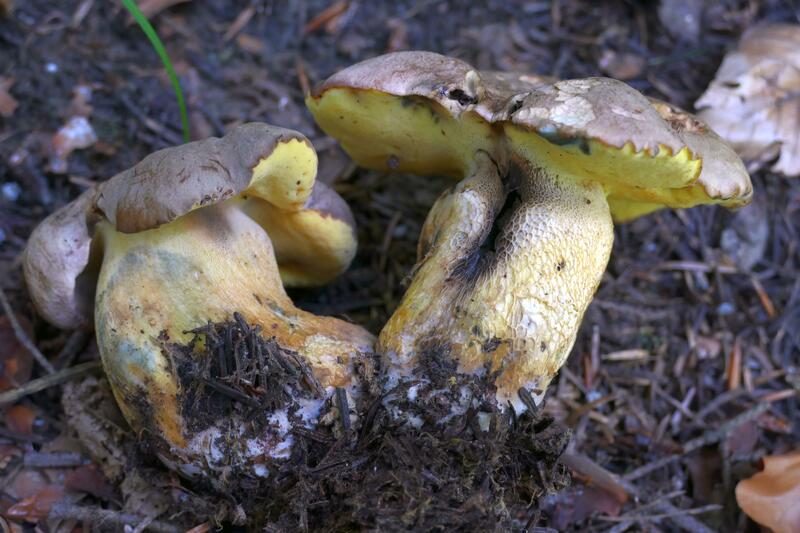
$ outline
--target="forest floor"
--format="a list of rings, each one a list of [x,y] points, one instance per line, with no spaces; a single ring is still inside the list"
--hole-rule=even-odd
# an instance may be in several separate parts
[[[616,228],[614,248],[603,282],[587,313],[571,357],[550,390],[546,410],[574,431],[564,460],[573,471],[572,487],[543,501],[542,526],[590,531],[702,529],[741,531],[749,526],[733,498],[735,482],[756,472],[760,457],[788,451],[800,441],[800,251],[800,183],[760,169],[753,172],[755,203],[736,214],[714,206],[681,211],[665,210]],[[327,288],[291,292],[298,305],[316,313],[345,317],[377,333],[398,304],[415,260],[416,243],[425,214],[448,182],[445,178],[387,175],[355,167],[331,139],[317,129],[302,100],[307,87],[354,62],[392,50],[425,49],[456,56],[480,68],[523,71],[565,78],[608,76],[622,79],[640,91],[689,109],[711,81],[724,54],[747,28],[765,21],[798,21],[791,2],[671,0],[657,2],[525,1],[490,0],[471,5],[453,0],[240,2],[210,0],[179,3],[151,17],[184,85],[194,139],[222,134],[234,124],[258,120],[298,130],[311,139],[320,156],[321,179],[332,184],[351,206],[358,222],[359,253],[349,271]],[[58,370],[96,359],[98,351],[87,333],[58,331],[38,317],[26,292],[18,262],[28,235],[41,219],[91,186],[138,162],[147,153],[182,142],[178,107],[163,68],[144,36],[118,2],[19,0],[0,22],[0,286],[28,336]],[[54,386],[26,397],[0,417],[0,513],[20,501],[5,491],[4,484],[53,449],[52,441],[64,441],[70,430],[61,409],[62,386]],[[24,367],[16,384],[47,374],[18,342],[7,316],[0,316],[0,390],[11,388],[8,368]],[[58,155],[53,134],[74,116],[86,116],[99,139],[88,148]],[[79,459],[84,471],[70,489],[79,492],[91,476],[90,502],[109,501],[95,472]],[[752,258],[744,268],[732,259],[735,250]]]

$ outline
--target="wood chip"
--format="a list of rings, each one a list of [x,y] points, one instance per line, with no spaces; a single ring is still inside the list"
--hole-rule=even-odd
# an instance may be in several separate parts
[[[650,355],[647,350],[639,349],[630,349],[626,350],[617,351],[602,355],[601,359],[605,361],[633,361],[646,359]]]
[[[10,93],[10,88],[14,85],[15,81],[14,78],[0,76],[0,116],[7,118],[13,115],[18,106],[18,102]],[[2,4],[2,0],[0,0],[0,4]]]

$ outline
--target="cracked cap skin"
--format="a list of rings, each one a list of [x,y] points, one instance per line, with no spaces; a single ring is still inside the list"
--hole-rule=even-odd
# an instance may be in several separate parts
[[[397,310],[380,334],[378,347],[391,378],[412,374],[418,354],[434,348],[458,360],[460,372],[494,372],[498,401],[525,410],[516,392],[523,386],[540,396],[572,349],[580,321],[600,282],[613,244],[613,221],[623,222],[665,207],[681,208],[713,203],[734,207],[748,203],[753,192],[748,174],[734,151],[696,117],[665,103],[649,99],[622,82],[604,77],[559,81],[536,75],[478,71],[463,61],[430,52],[391,53],[348,67],[315,87],[306,102],[321,128],[337,140],[357,163],[377,170],[449,175],[462,181],[443,193],[430,212],[422,231],[413,279]]]
[[[219,471],[228,464],[251,465],[276,457],[274,447],[287,441],[286,428],[277,427],[230,446],[222,428],[237,425],[234,415],[201,433],[193,430],[193,419],[204,414],[186,410],[179,372],[164,347],[166,342],[187,345],[194,335],[189,331],[209,324],[229,321],[236,311],[251,325],[259,326],[265,337],[274,339],[281,350],[303,357],[328,397],[337,386],[354,395],[358,392],[352,364],[372,351],[373,337],[360,327],[331,317],[319,317],[295,307],[283,286],[321,284],[343,271],[355,254],[356,244],[352,214],[342,198],[322,184],[315,184],[317,157],[308,140],[297,132],[256,123],[239,126],[226,135],[155,152],[130,169],[89,190],[45,220],[32,232],[24,257],[24,270],[31,297],[44,318],[59,327],[72,328],[94,323],[103,364],[120,408],[137,434],[155,437],[157,453],[166,464],[191,477],[204,476],[216,484]]]

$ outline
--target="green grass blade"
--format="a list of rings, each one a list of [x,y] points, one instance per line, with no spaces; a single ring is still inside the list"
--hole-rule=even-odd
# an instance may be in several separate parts
[[[141,11],[134,0],[121,0],[122,4],[128,10],[145,34],[161,60],[163,64],[174,89],[180,112],[184,139],[187,143],[190,139],[190,134],[187,110],[183,94],[179,80],[164,46],[153,27]]]

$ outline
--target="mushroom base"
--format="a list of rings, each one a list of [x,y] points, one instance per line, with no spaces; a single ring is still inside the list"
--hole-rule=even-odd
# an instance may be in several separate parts
[[[218,489],[247,488],[250,479],[268,479],[293,452],[292,428],[315,428],[325,402],[338,387],[351,396],[359,394],[359,383],[353,372],[354,364],[372,351],[373,337],[360,327],[332,318],[319,317],[295,308],[283,289],[271,243],[263,229],[239,209],[236,199],[195,211],[157,229],[130,235],[117,233],[107,223],[99,226],[104,255],[96,294],[95,319],[98,343],[103,364],[121,411],[136,433],[171,468],[192,479],[205,480]]]
[[[557,461],[569,440],[570,433],[536,408],[517,415],[496,405],[494,387],[478,377],[456,373],[452,360],[433,350],[421,358],[420,372],[390,389],[386,383],[365,376],[373,391],[387,391],[360,396],[355,407],[359,415],[355,424],[337,440],[315,437],[308,434],[298,437],[306,442],[307,451],[290,470],[283,489],[271,500],[267,513],[276,529],[294,530],[305,522],[311,531],[367,530],[372,531],[495,531],[518,530],[535,525],[540,497],[566,488],[570,480],[566,468]]]
[[[194,338],[186,345],[164,341],[162,351],[174,367],[179,385],[180,411],[187,443],[179,460],[167,440],[155,434],[144,433],[143,439],[150,450],[172,469],[193,480],[209,480],[212,487],[243,501],[250,500],[254,489],[266,490],[274,486],[293,451],[296,431],[326,431],[321,419],[331,416],[334,389],[322,387],[303,358],[279,345],[274,338],[261,337],[261,328],[248,325],[239,313],[235,313],[231,321],[203,326],[193,331]]]

